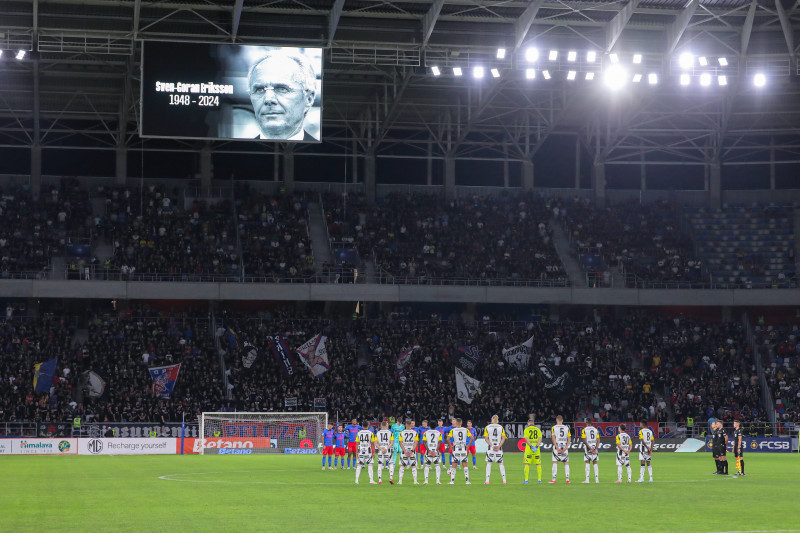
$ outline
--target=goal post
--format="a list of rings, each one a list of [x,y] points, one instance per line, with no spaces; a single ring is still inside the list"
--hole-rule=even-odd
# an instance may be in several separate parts
[[[200,417],[199,434],[195,447],[196,451],[201,454],[322,454],[322,435],[328,421],[328,414],[324,412],[203,412]]]

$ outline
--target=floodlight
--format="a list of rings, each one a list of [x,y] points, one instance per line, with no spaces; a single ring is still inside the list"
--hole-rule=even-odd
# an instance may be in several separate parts
[[[655,73],[649,73],[648,76],[648,83],[651,85],[656,85],[658,82],[658,75]]]
[[[617,54],[615,53],[611,53],[609,56],[611,63],[616,64],[619,62],[619,58]]]
[[[587,57],[586,59],[588,63],[594,63],[596,60],[596,52],[592,50],[591,50],[587,52]]]
[[[642,60],[642,54],[638,53],[637,53],[633,55],[633,63],[636,64],[641,64]]]
[[[575,62],[577,57],[577,52],[575,51],[570,51],[568,52],[567,61],[571,62]]]
[[[525,56],[527,61],[529,62],[533,62],[537,61],[539,57],[539,53],[538,49],[534,48],[528,48],[526,51]]]
[[[506,54],[506,49],[504,48],[498,48],[496,54],[496,58],[501,60],[505,58]]]
[[[575,80],[577,72],[573,70],[569,70],[567,74],[567,80],[571,81]]]
[[[548,55],[548,59],[551,61],[556,61],[558,57],[558,51],[556,50],[550,50]]]
[[[480,79],[484,77],[484,67],[480,66],[477,66],[473,67],[473,77],[477,79]]]
[[[719,75],[721,76],[718,76],[718,82],[719,86],[727,86],[728,82],[727,80],[727,76],[723,75]]]
[[[711,83],[711,75],[708,73],[702,73],[700,77],[700,84],[703,86],[709,86]]]
[[[687,74],[681,74],[680,77],[680,84],[683,86],[688,86],[690,83],[690,76]]]
[[[529,68],[525,70],[526,79],[535,79],[536,75],[536,70],[532,68]]]
[[[615,63],[607,68],[604,73],[604,84],[613,90],[621,88],[627,81],[627,72],[623,67]]]
[[[642,78],[642,74],[637,73],[637,74],[634,75],[632,80],[634,83],[638,83],[641,82]]]
[[[436,76],[440,76],[441,72],[440,68],[437,66],[432,66],[431,69],[433,75]]]
[[[492,68],[490,72],[494,78],[499,78],[500,76],[500,71],[496,68]]]
[[[721,57],[719,58],[718,59],[719,65],[723,67],[728,66],[728,61],[726,57]]]
[[[694,61],[694,56],[688,52],[683,52],[679,57],[679,65],[681,68],[686,70],[692,68]]]
[[[461,68],[462,67],[453,67],[453,74],[458,77],[462,76],[463,72]]]
[[[2,57],[3,51],[4,50],[0,50],[0,57]]]
[[[698,62],[700,66],[706,66],[708,65],[708,61],[706,57],[705,56],[701,56],[699,57],[698,58]]]
[[[766,83],[766,78],[764,74],[762,73],[756,73],[753,79],[753,82],[756,87],[764,87]]]
[[[18,50],[18,51],[15,57],[16,57],[17,60],[22,60],[25,56],[26,55],[26,51],[24,50]]]
[[[544,70],[542,73],[543,77],[547,80],[550,80],[551,78],[551,76],[548,70]]]
[[[594,79],[595,75],[595,73],[593,72],[587,72],[585,76],[585,78],[587,81],[591,81]]]

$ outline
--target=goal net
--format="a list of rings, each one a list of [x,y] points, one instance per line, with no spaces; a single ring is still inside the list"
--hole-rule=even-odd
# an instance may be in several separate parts
[[[200,437],[195,442],[194,451],[201,454],[262,454],[267,453],[290,454],[322,454],[322,436],[327,424],[328,414],[321,412],[263,412],[205,412],[201,415],[199,429]]]

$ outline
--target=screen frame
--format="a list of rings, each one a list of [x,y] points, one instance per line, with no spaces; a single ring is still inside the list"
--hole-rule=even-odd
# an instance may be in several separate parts
[[[321,65],[324,65],[326,51],[328,47],[312,44],[308,45],[300,44],[289,46],[275,44],[253,43],[234,43],[171,39],[141,39],[135,39],[141,43],[139,98],[139,114],[136,131],[139,137],[143,139],[205,140],[212,141],[246,142],[259,143],[319,144],[323,142],[322,130],[324,107],[324,89],[321,93],[319,109],[320,115],[320,138],[312,140],[270,139],[251,139],[231,137],[220,137],[204,136],[200,137],[190,136],[158,135],[143,134],[144,115],[144,91],[145,47],[148,42],[161,43],[194,44],[225,46],[241,46],[287,48],[315,48],[320,49],[320,57]],[[322,87],[324,72],[324,68],[321,68],[320,77],[320,87]]]

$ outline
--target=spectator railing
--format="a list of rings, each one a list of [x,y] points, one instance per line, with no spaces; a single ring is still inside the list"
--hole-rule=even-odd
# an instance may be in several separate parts
[[[0,437],[37,437],[37,424],[33,421],[16,421],[14,422],[0,422]]]
[[[547,279],[525,279],[503,278],[445,278],[422,276],[396,276],[379,267],[376,271],[376,281],[381,284],[408,285],[456,286],[502,286],[525,287],[567,287],[571,284],[566,278],[561,280]]]
[[[26,271],[0,271],[0,279],[51,279],[52,267],[48,266],[40,270]]]

